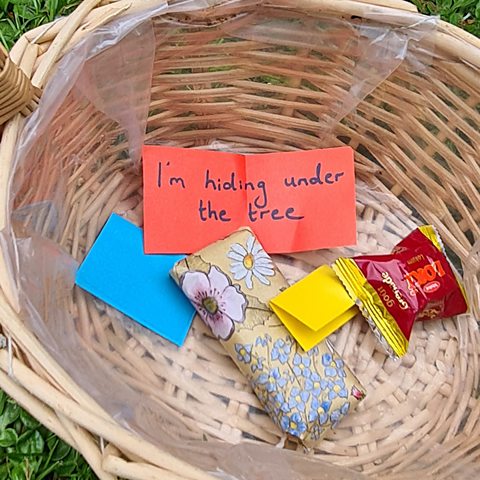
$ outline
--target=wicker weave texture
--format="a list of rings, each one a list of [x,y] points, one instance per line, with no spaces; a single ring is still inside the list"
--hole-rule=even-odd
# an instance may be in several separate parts
[[[26,115],[30,114],[37,105],[39,97],[39,90],[33,87],[29,79],[18,66],[14,64],[2,45],[0,45],[0,126],[16,114],[20,112]]]
[[[273,20],[264,32],[270,40],[233,34],[239,23],[256,21],[252,8],[163,15],[154,19],[155,56],[146,141],[205,148],[214,144],[251,152],[303,149],[348,144],[356,150],[357,174],[362,188],[358,203],[359,233],[356,253],[387,251],[420,221],[432,222],[439,230],[456,264],[466,270],[471,293],[479,290],[479,266],[474,247],[480,238],[480,84],[480,49],[476,42],[444,25],[415,52],[415,62],[403,62],[340,123],[325,122],[351,82],[354,58],[318,40],[312,49],[311,24],[342,18],[347,10],[373,24],[379,11],[386,22],[398,22],[399,3],[384,2],[380,7],[358,2],[324,2],[276,7],[264,5],[261,16]],[[224,351],[198,320],[181,352],[107,310],[78,290],[64,302],[64,319],[40,312],[57,342],[70,330],[82,346],[119,374],[127,386],[151,406],[135,410],[135,427],[150,434],[141,440],[117,425],[104,409],[106,393],[92,398],[75,383],[82,380],[31,334],[32,322],[15,314],[15,297],[3,270],[2,284],[11,304],[2,299],[0,309],[3,329],[14,339],[13,360],[0,353],[0,379],[6,390],[61,436],[81,450],[101,478],[209,478],[203,470],[221,462],[226,447],[187,454],[168,445],[167,431],[171,442],[221,440],[230,444],[249,442],[256,446],[279,443],[279,434]],[[479,332],[475,315],[416,325],[410,352],[397,364],[386,357],[361,318],[348,323],[331,340],[370,392],[367,400],[328,437],[302,468],[306,478],[321,478],[318,469],[324,469],[325,478],[349,474],[315,462],[345,466],[363,474],[392,479],[429,478],[474,478],[480,470],[480,403],[477,397],[479,377]],[[15,227],[17,236],[29,229],[50,238],[80,262],[113,210],[142,225],[141,176],[132,168],[124,129],[75,92],[66,97],[43,136],[36,142],[30,156],[15,172],[16,210],[57,197],[59,181],[65,183],[59,227],[52,232],[49,214],[24,216]],[[35,83],[43,86],[69,41],[74,45],[86,31],[136,7],[124,2],[111,2],[88,13],[95,2],[85,2],[77,16],[26,36],[11,54],[30,65]],[[330,258],[327,251],[277,258],[287,277],[293,281]],[[10,161],[21,126],[18,119],[8,123],[1,146]],[[287,21],[298,24],[297,34],[287,42],[275,29]],[[8,377],[8,365],[13,366],[17,384]],[[109,442],[105,450],[99,448],[98,436]],[[170,416],[157,417],[157,408]],[[339,26],[338,40],[346,37]]]

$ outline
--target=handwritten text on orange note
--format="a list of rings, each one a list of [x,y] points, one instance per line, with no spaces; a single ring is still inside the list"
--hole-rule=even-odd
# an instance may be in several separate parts
[[[353,150],[349,147],[282,153],[244,155],[212,151],[155,146],[143,146],[145,253],[191,253],[229,234],[241,226],[251,226],[266,250],[271,253],[284,253],[356,244],[355,188]]]

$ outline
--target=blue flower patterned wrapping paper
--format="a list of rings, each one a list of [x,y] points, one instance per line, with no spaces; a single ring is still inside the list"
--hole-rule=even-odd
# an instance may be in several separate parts
[[[314,447],[328,430],[335,427],[339,421],[365,397],[365,390],[337,353],[333,350],[328,342],[323,342],[307,352],[303,351],[269,307],[269,300],[288,287],[288,283],[249,228],[242,228],[225,238],[178,262],[171,271],[171,275],[195,307],[199,315],[223,345],[238,367],[249,380],[253,389],[266,411],[281,430],[297,439],[307,447]]]

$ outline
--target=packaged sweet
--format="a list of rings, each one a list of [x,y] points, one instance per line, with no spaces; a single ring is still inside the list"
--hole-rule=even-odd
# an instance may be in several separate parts
[[[406,353],[411,332],[415,321],[443,318],[465,313],[468,307],[464,289],[446,256],[440,237],[432,226],[426,225],[418,228],[412,232],[394,248],[391,254],[374,256],[370,255],[337,259],[332,267],[344,285],[351,298],[357,303],[373,330],[391,357],[400,357]]]
[[[199,315],[222,344],[238,367],[249,380],[253,389],[266,411],[281,430],[297,439],[307,447],[314,447],[330,427],[334,427],[365,395],[365,390],[337,353],[324,341],[306,353],[295,341],[280,321],[269,307],[269,301],[288,287],[288,283],[253,234],[248,228],[242,228],[224,239],[216,242],[178,262],[172,270],[171,275],[195,307]]]

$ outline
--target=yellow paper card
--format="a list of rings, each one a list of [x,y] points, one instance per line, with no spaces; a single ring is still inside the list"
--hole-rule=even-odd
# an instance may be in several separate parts
[[[270,306],[305,351],[309,350],[356,315],[358,310],[331,268],[327,266],[322,266],[304,278],[281,293],[270,301]]]

